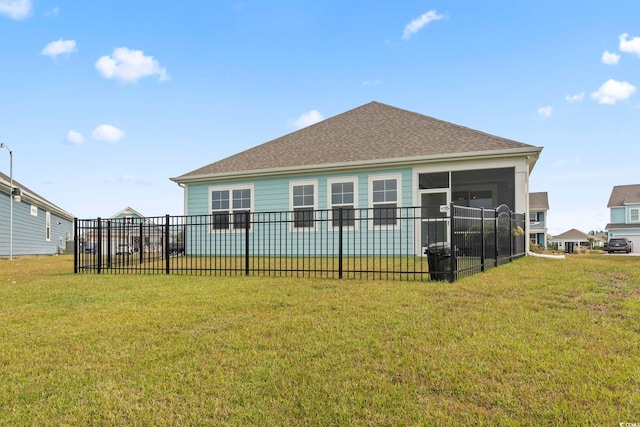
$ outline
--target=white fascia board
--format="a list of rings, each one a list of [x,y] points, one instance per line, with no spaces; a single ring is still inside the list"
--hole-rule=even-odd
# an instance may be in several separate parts
[[[328,171],[337,172],[383,167],[388,168],[413,166],[417,163],[431,163],[451,161],[494,159],[516,157],[520,158],[524,157],[528,159],[531,171],[543,147],[525,148],[487,151],[469,152],[454,154],[449,154],[383,159],[344,163],[339,163],[268,169],[199,175],[191,177],[180,177],[170,178],[170,180],[180,184],[187,184],[225,180],[242,179],[261,177],[269,177],[282,175],[319,173]]]

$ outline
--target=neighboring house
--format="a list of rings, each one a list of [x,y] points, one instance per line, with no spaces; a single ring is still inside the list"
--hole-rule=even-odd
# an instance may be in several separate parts
[[[530,242],[544,248],[547,246],[547,212],[549,208],[548,197],[547,192],[535,192],[529,194],[529,236]]]
[[[214,223],[209,232],[213,234],[223,230],[244,229],[243,216],[245,212],[274,211],[292,211],[290,232],[313,229],[311,221],[305,220],[313,210],[326,209],[331,213],[340,207],[352,210],[354,216],[359,208],[371,208],[374,216],[368,227],[370,233],[380,232],[380,225],[400,227],[389,212],[401,207],[420,206],[425,216],[441,212],[440,207],[454,201],[456,205],[491,208],[504,204],[516,212],[525,213],[529,210],[528,179],[542,148],[499,137],[377,102],[371,102],[357,108],[171,179],[184,187],[185,215],[214,215]],[[448,231],[434,235],[424,223],[415,225],[413,246],[417,255],[428,243],[448,239]]]
[[[550,244],[556,249],[560,250],[564,250],[569,253],[573,252],[574,248],[581,247],[590,248],[589,238],[594,236],[587,235],[588,234],[576,229],[571,229],[559,235],[553,236],[550,240]]]
[[[127,207],[110,217],[102,220],[102,238],[98,239],[98,231],[92,227],[83,237],[83,241],[80,250],[86,252],[93,253],[97,252],[97,242],[101,241],[102,254],[113,254],[134,253],[142,250],[146,253],[161,253],[164,242],[163,227],[148,219],[134,209]]]
[[[607,242],[608,240],[607,235],[603,233],[596,233],[592,235],[590,233],[589,237],[594,239],[593,240],[592,244],[593,243],[592,247],[595,248],[603,248]]]
[[[610,210],[610,222],[605,228],[608,232],[609,239],[616,238],[627,238],[633,242],[633,252],[640,252],[640,184],[628,185],[614,186],[607,206]]]
[[[8,256],[12,252],[13,256],[28,255],[48,255],[62,253],[66,248],[67,241],[73,239],[73,215],[65,211],[15,180],[13,180],[13,187],[20,192],[20,199],[19,203],[14,197],[13,206],[13,217],[11,221],[11,200],[10,177],[0,172],[0,256]]]

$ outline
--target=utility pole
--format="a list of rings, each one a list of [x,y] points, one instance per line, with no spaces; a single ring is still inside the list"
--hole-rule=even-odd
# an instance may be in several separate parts
[[[5,148],[9,151],[10,159],[10,192],[9,196],[10,200],[10,254],[9,259],[12,260],[13,258],[13,176],[12,178],[13,173],[12,171],[13,155],[12,150],[3,143],[0,143],[0,148]]]

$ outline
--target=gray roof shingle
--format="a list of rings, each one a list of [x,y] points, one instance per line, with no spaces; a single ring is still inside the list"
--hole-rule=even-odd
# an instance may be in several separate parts
[[[178,182],[204,176],[276,169],[294,169],[326,165],[343,165],[382,161],[386,159],[398,159],[501,150],[520,149],[542,150],[541,148],[496,136],[377,102],[371,102],[364,105],[210,164],[173,179]]]
[[[626,185],[614,186],[607,206],[608,208],[622,206],[626,203],[640,203],[640,184],[636,184],[634,185]]]
[[[534,192],[529,194],[529,210],[549,210],[548,194],[547,192]]]

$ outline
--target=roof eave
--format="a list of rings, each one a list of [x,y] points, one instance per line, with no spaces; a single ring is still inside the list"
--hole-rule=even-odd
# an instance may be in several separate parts
[[[370,160],[354,162],[325,164],[265,169],[196,175],[190,176],[186,175],[169,179],[179,184],[190,184],[242,178],[268,177],[286,175],[293,173],[306,173],[323,172],[329,170],[336,171],[366,169],[372,167],[399,167],[423,163],[431,163],[447,161],[457,161],[474,160],[490,158],[527,157],[530,173],[533,168],[543,147],[528,147],[497,150],[457,153],[397,158]]]

